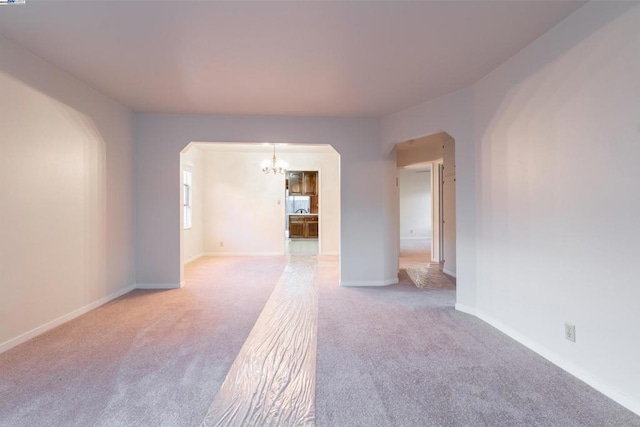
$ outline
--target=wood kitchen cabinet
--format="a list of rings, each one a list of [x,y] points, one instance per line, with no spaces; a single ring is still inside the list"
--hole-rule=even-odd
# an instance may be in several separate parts
[[[289,238],[318,238],[319,233],[318,220],[318,215],[291,215],[289,218]]]
[[[318,238],[319,232],[318,219],[316,215],[315,217],[311,218],[309,218],[306,222],[307,234],[306,238]]]
[[[303,195],[313,196],[317,195],[317,172],[312,172],[304,171],[302,179],[303,179],[302,183],[302,187]]]
[[[291,216],[289,219],[289,238],[305,238],[305,222],[303,217],[295,216]]]
[[[298,195],[311,196],[317,195],[317,171],[289,171],[287,179],[288,183],[289,195],[294,196]]]
[[[303,172],[297,171],[289,171],[287,178],[288,185],[289,195],[302,195],[303,189],[302,182],[303,184]]]

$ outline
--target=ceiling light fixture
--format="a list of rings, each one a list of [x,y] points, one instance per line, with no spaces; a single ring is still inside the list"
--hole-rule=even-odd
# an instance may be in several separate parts
[[[280,174],[285,174],[289,165],[286,162],[277,160],[275,150],[275,144],[273,144],[273,156],[271,160],[265,159],[261,164],[262,171],[266,174],[273,173],[274,175],[279,173]]]

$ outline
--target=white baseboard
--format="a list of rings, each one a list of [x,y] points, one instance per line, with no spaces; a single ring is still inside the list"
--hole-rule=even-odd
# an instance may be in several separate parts
[[[280,256],[284,255],[284,251],[282,252],[207,252],[202,254],[202,256]]]
[[[19,345],[33,338],[84,314],[135,289],[134,284],[127,287],[73,311],[44,324],[18,336],[0,344],[0,353],[1,353]]]
[[[203,256],[204,256],[204,253],[200,253],[184,260],[184,264],[186,264],[194,261],[198,259]]]
[[[472,307],[462,304],[456,303],[454,308],[458,311],[471,315],[476,316],[476,309]]]
[[[477,310],[471,309],[477,317],[507,335],[554,364],[569,373],[636,414],[640,415],[640,400],[619,391],[599,378],[588,372],[574,363],[521,334],[497,320]],[[456,310],[464,311],[465,306],[456,304]]]
[[[379,281],[341,281],[340,284],[341,287],[374,287],[387,286],[399,283],[398,277],[394,279],[390,279]]]
[[[180,283],[141,283],[135,285],[135,289],[148,290],[159,290],[178,289],[184,286],[184,282]]]
[[[443,273],[444,273],[453,277],[456,278],[456,273],[449,270],[445,268],[443,268]]]

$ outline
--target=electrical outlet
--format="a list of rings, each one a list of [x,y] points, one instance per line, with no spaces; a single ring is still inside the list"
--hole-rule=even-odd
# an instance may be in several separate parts
[[[565,322],[565,338],[570,341],[575,342],[576,338],[575,325]]]
[[[220,241],[220,247],[224,247],[224,242],[222,241]]]

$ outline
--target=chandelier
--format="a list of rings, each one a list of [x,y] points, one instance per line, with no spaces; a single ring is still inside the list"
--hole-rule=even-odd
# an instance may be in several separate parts
[[[275,144],[273,144],[273,156],[271,160],[265,159],[261,164],[262,171],[266,174],[273,173],[274,175],[279,173],[280,174],[285,174],[288,167],[288,165],[285,161],[277,160],[275,150]]]

